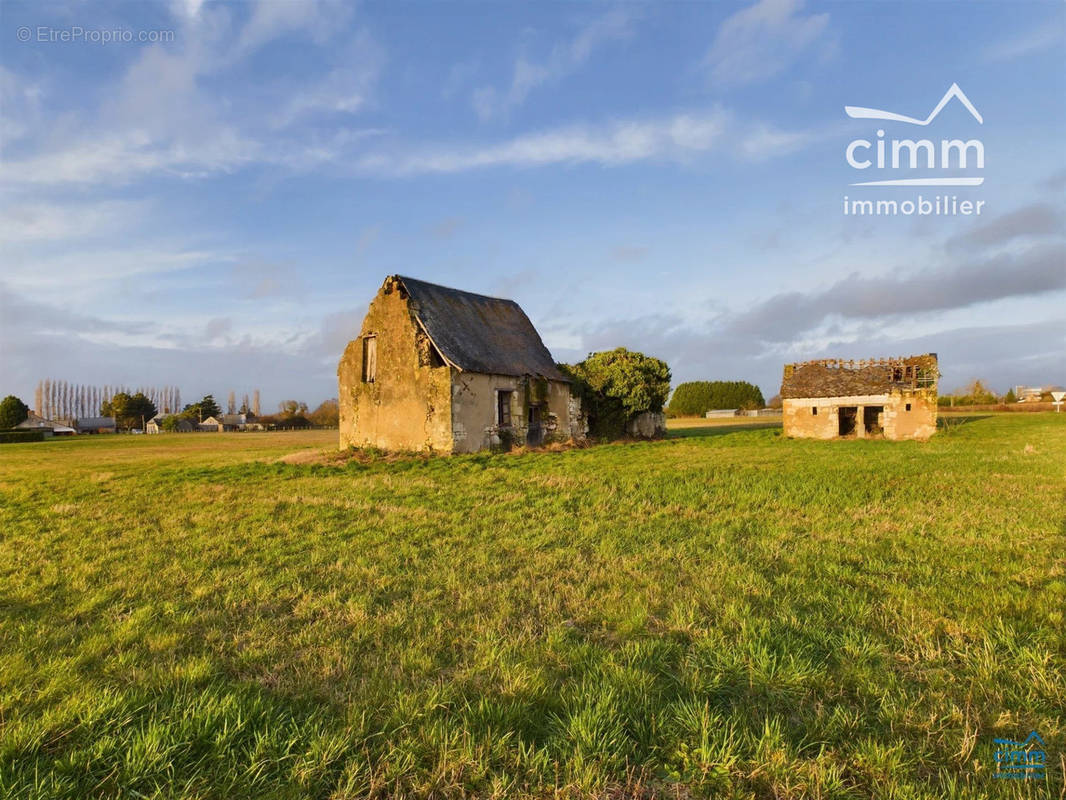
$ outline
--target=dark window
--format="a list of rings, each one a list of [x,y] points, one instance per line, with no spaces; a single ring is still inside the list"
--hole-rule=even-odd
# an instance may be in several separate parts
[[[376,381],[376,336],[367,336],[363,338],[363,382],[371,383]]]
[[[902,382],[903,378],[903,369],[900,367],[894,367],[893,370],[893,376],[892,378],[893,382]]]
[[[818,411],[817,407],[811,407],[812,415],[817,415]]]
[[[905,410],[909,412],[910,410],[911,412],[911,405],[912,404],[909,403],[905,404]]]
[[[497,422],[499,427],[509,427],[511,424],[511,401],[512,391],[501,391],[497,392]]]

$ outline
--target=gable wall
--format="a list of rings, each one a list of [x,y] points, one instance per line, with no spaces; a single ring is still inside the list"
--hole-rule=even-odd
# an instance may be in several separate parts
[[[340,421],[339,426],[340,447],[371,445],[389,450],[452,452],[450,366],[431,366],[426,337],[412,316],[407,302],[392,283],[386,283],[372,301],[359,336],[348,344],[338,368]],[[363,383],[363,337],[377,335],[377,359],[376,380],[372,383]]]

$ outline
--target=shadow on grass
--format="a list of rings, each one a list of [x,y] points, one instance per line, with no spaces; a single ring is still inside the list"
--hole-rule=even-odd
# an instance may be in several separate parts
[[[733,425],[714,425],[668,430],[666,439],[674,439],[704,437],[708,437],[752,430],[779,429],[783,426],[779,420],[774,422],[737,424]]]

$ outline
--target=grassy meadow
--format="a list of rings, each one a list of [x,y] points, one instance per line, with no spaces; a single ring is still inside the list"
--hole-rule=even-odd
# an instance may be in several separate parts
[[[929,443],[789,441],[777,426],[687,425],[666,441],[536,453],[337,461],[314,451],[333,446],[335,432],[88,437],[0,447],[0,798],[720,797],[729,798],[1062,798],[1066,754],[1066,413],[955,418]],[[1047,743],[1048,773],[1041,782],[995,780],[994,737],[1023,738],[1035,728]]]

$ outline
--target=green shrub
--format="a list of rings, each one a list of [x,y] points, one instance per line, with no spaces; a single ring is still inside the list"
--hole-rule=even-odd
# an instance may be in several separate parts
[[[671,375],[668,365],[659,359],[622,348],[591,354],[583,361],[574,365],[560,364],[560,368],[573,382],[572,390],[581,398],[582,406],[588,420],[590,437],[600,439],[619,438],[624,435],[627,423],[639,414],[647,412],[661,412],[669,391]]]

